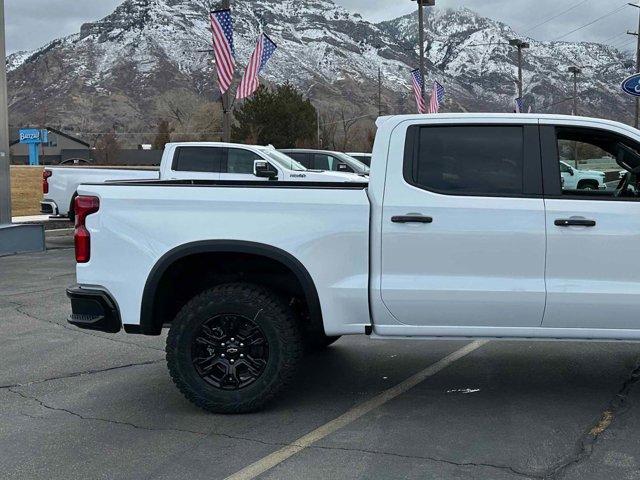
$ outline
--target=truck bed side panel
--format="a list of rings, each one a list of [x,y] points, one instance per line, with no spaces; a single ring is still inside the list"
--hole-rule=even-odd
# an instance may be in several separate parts
[[[55,203],[60,215],[68,215],[72,199],[79,185],[83,183],[100,183],[113,180],[150,180],[159,178],[159,171],[156,169],[127,169],[71,167],[47,167],[53,174],[49,179],[49,193],[44,196],[44,201],[51,201]]]
[[[177,247],[193,242],[211,240],[234,240],[260,243],[281,249],[297,258],[308,270],[317,288],[327,334],[334,335],[363,333],[370,322],[368,311],[368,261],[369,203],[365,189],[236,188],[192,186],[84,185],[78,190],[82,194],[99,196],[101,203],[100,212],[87,218],[87,226],[92,235],[92,250],[90,263],[77,266],[79,284],[104,286],[116,298],[124,324],[139,325],[144,285],[153,267],[162,256]]]

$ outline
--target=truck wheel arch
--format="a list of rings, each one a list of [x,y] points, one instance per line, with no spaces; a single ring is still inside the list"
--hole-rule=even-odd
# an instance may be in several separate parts
[[[318,294],[314,281],[306,268],[296,257],[281,249],[268,245],[254,242],[230,240],[211,240],[194,242],[182,245],[169,251],[158,260],[152,269],[146,281],[142,297],[139,333],[146,335],[160,335],[163,327],[163,322],[158,322],[158,312],[156,312],[158,290],[163,279],[172,266],[187,258],[210,254],[250,255],[277,263],[284,269],[288,270],[297,280],[304,296],[311,321],[322,325],[322,312]]]

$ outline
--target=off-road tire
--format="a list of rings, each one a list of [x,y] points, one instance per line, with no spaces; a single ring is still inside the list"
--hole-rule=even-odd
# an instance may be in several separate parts
[[[258,411],[283,390],[295,375],[303,354],[303,342],[298,320],[288,306],[277,294],[262,286],[243,283],[221,285],[210,289],[193,298],[182,308],[173,321],[167,338],[166,355],[170,376],[178,388],[189,401],[206,410],[215,413],[244,413]],[[241,315],[251,319],[261,330],[268,343],[268,359],[262,373],[251,385],[235,390],[226,390],[212,386],[197,372],[192,360],[192,345],[203,324],[213,317],[229,314]]]

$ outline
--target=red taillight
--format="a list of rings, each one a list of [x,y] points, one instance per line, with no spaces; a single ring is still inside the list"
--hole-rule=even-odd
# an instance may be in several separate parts
[[[74,234],[76,259],[77,263],[87,263],[90,259],[90,234],[85,225],[87,215],[99,212],[100,202],[97,197],[87,196],[77,196],[74,203],[75,221],[75,236]]]
[[[49,193],[49,189],[48,178],[50,178],[53,174],[53,172],[48,170],[44,170],[43,173],[43,177],[42,186],[43,194],[47,194]]]

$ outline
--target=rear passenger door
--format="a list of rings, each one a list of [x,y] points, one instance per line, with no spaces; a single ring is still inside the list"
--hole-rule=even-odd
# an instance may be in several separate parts
[[[185,179],[190,180],[219,180],[224,154],[224,150],[219,148],[188,146],[176,147],[169,180],[176,180]]]
[[[238,148],[227,148],[224,160],[224,164],[222,169],[221,180],[253,181],[262,180],[267,180],[266,178],[262,178],[254,176],[254,164],[255,160],[264,160],[262,157],[252,151]]]
[[[390,171],[387,175],[382,213],[381,292],[383,303],[399,323],[409,326],[453,327],[541,327],[545,302],[545,224],[538,126],[533,119],[530,123],[511,123],[472,125],[410,126],[407,133],[403,172]]]

